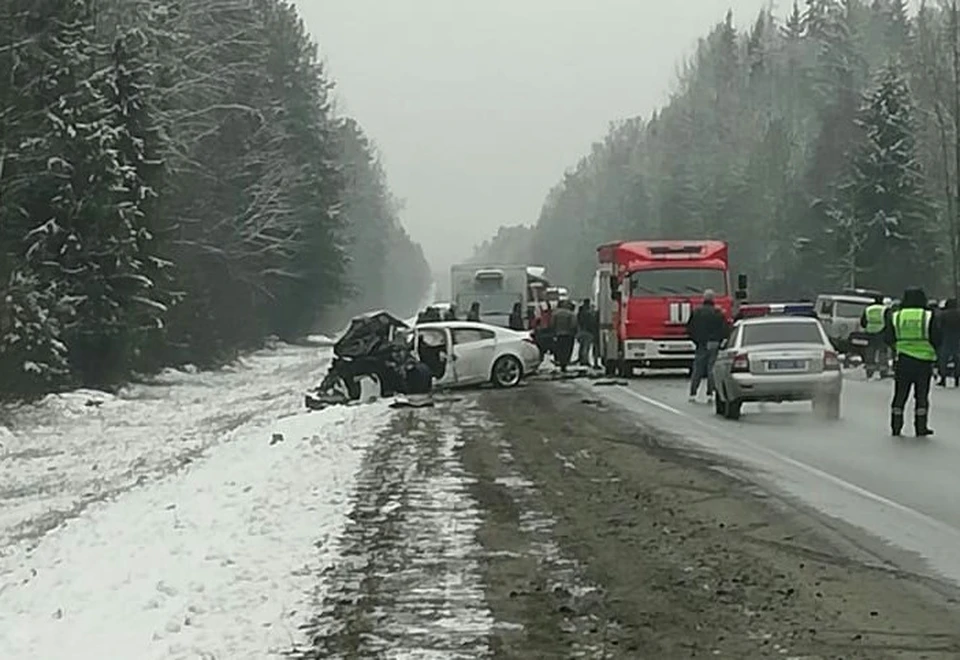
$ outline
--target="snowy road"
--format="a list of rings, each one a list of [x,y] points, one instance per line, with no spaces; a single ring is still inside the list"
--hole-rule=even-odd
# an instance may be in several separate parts
[[[890,381],[864,382],[862,372],[856,369],[847,374],[843,398],[843,418],[838,422],[822,421],[812,415],[809,404],[747,404],[740,422],[731,422],[715,417],[712,405],[687,402],[687,383],[681,378],[654,377],[633,379],[626,387],[591,388],[594,392],[643,413],[654,425],[719,455],[740,461],[756,469],[772,484],[820,510],[864,530],[890,544],[881,554],[904,569],[932,572],[960,583],[960,556],[954,551],[960,544],[960,436],[960,392],[952,388],[932,392],[931,426],[938,432],[932,439],[890,438],[888,428],[889,402],[892,391]],[[908,434],[913,432],[908,408]]]

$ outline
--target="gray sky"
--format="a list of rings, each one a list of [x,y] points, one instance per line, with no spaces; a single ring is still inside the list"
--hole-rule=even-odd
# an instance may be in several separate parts
[[[680,60],[730,7],[739,26],[751,23],[766,0],[487,0],[478,3],[459,0],[297,0],[305,21],[319,45],[336,82],[339,109],[357,118],[381,150],[393,190],[406,204],[402,221],[438,271],[469,255],[472,246],[490,236],[502,224],[533,223],[547,192],[605,130],[610,120],[650,112],[667,98]]]

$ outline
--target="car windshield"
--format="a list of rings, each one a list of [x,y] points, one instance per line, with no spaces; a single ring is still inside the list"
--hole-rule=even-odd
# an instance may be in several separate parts
[[[811,343],[820,344],[824,342],[818,324],[811,322],[783,321],[785,322],[765,322],[745,325],[742,329],[742,335],[741,346],[745,347],[768,344],[793,343]]]
[[[726,295],[727,291],[725,270],[712,268],[669,268],[634,271],[629,277],[630,298],[658,297],[673,295],[681,295],[685,296],[700,295],[707,289],[711,289],[718,295]]]
[[[869,303],[863,302],[837,301],[836,304],[834,313],[836,317],[845,318],[860,318],[865,309],[869,306]]]

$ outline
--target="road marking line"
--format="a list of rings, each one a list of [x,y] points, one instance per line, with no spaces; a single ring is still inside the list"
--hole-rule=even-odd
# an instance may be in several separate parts
[[[769,448],[732,434],[709,424],[691,414],[650,397],[634,391],[627,386],[618,386],[622,391],[643,402],[681,417],[713,432],[720,434],[749,448],[806,472],[850,492],[903,513],[943,532],[960,538],[960,530],[942,521],[936,519],[922,512],[873,492],[801,461],[789,457]]]

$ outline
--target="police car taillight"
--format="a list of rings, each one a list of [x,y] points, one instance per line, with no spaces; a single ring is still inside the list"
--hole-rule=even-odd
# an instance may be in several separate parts
[[[840,370],[840,362],[837,353],[833,351],[828,350],[824,352],[824,370]]]
[[[738,373],[749,372],[749,359],[747,353],[740,353],[735,355],[732,364],[731,371],[734,373]]]

